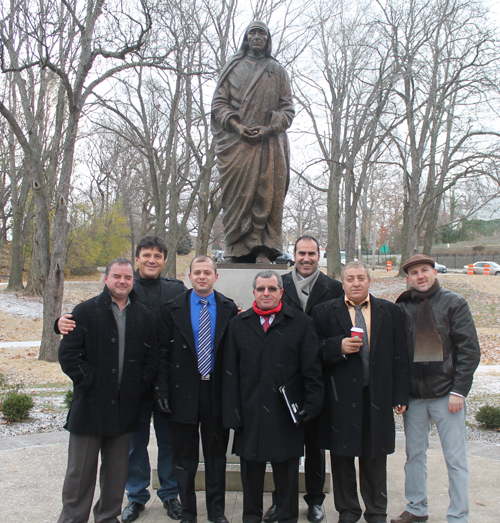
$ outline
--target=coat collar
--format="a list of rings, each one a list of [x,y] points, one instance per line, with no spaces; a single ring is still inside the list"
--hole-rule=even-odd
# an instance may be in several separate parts
[[[193,289],[191,289],[174,299],[171,304],[171,316],[173,321],[177,326],[193,351],[196,353],[196,348],[191,321],[190,298]],[[217,351],[229,321],[232,316],[234,302],[215,290],[214,292],[217,308],[217,315],[214,339],[214,351]]]
[[[107,307],[110,308],[112,299],[111,296],[109,289],[105,286],[102,292],[98,297],[101,302]],[[128,296],[129,297],[132,304],[136,301],[137,301],[138,297],[137,293],[132,289]]]
[[[326,292],[328,292],[328,288],[325,283],[326,276],[320,271],[318,278],[313,287],[309,296],[305,313],[308,314]],[[284,291],[295,304],[302,310],[302,305],[295,286],[291,273],[289,273],[283,277]]]
[[[261,324],[259,316],[253,311],[253,308],[248,308],[245,312],[241,313],[238,317],[245,321],[248,321],[250,326],[257,334],[263,340],[266,333],[265,333]],[[277,314],[272,324],[270,325],[269,330],[275,328],[279,325],[284,324],[286,320],[295,316],[295,312],[292,307],[283,302],[281,311]]]
[[[375,351],[377,346],[377,340],[380,332],[380,328],[383,322],[384,311],[381,302],[371,294],[370,295],[371,324],[370,341],[370,351],[371,353]],[[347,305],[346,305],[344,296],[343,296],[332,301],[335,309],[335,315],[347,336],[351,335],[352,322]]]

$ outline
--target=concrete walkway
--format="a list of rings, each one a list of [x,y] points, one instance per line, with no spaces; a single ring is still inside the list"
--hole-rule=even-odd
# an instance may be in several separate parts
[[[66,465],[68,433],[62,432],[13,437],[0,439],[0,520],[4,523],[56,523],[61,507],[61,492]],[[500,523],[500,446],[470,442],[468,450],[470,473],[470,523]],[[429,523],[444,523],[448,497],[447,473],[438,438],[432,437],[428,456],[428,486],[430,511]],[[397,434],[397,451],[388,459],[388,493],[389,499],[388,520],[403,511],[405,505],[404,490],[404,434]],[[166,523],[171,522],[157,497],[153,496],[137,523]],[[229,491],[226,495],[226,514],[231,523],[241,522],[242,493]],[[331,492],[325,500],[326,523],[337,523],[338,515],[334,508]],[[207,523],[203,492],[198,492],[199,523]],[[306,522],[306,505],[301,500],[299,521]],[[156,460],[155,440],[152,434],[150,449],[152,459]],[[270,505],[270,494],[265,494],[264,508]]]

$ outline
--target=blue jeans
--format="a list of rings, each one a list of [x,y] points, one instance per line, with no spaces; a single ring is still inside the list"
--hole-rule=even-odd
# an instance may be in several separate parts
[[[145,505],[151,497],[148,488],[150,484],[151,468],[149,459],[148,448],[150,436],[150,423],[152,414],[158,449],[158,462],[157,466],[160,485],[157,494],[162,502],[168,499],[177,498],[178,492],[172,458],[172,446],[168,418],[158,410],[152,399],[141,403],[140,412],[140,427],[139,431],[132,433],[129,455],[129,465],[126,489],[129,501],[135,501]]]
[[[446,515],[448,523],[467,523],[469,511],[468,494],[468,478],[467,439],[465,422],[466,410],[464,401],[464,409],[453,414],[448,411],[449,395],[444,397],[431,399],[420,399],[410,398],[408,409],[404,414],[404,424],[406,440],[405,493],[408,503],[406,507],[407,511],[417,516],[424,516],[428,514],[427,478],[426,452],[429,445],[429,435],[432,419],[438,431],[448,471],[450,503]]]

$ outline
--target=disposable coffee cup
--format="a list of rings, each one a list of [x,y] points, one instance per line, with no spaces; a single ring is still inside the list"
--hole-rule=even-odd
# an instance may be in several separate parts
[[[363,329],[355,327],[352,327],[351,330],[351,337],[357,337],[361,339],[362,339],[364,331]]]

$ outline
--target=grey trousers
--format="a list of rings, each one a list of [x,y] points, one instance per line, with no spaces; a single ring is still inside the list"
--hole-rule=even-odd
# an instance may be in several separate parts
[[[405,493],[408,503],[406,507],[407,511],[417,516],[424,516],[428,514],[427,479],[427,473],[426,452],[429,445],[429,436],[432,419],[438,431],[448,472],[450,502],[446,515],[448,523],[467,523],[469,511],[468,492],[468,477],[467,440],[465,420],[466,414],[465,401],[463,410],[453,414],[448,411],[449,395],[441,398],[427,399],[418,399],[410,398],[408,410],[404,414],[404,424],[406,441],[405,488]]]
[[[118,523],[117,516],[121,515],[121,511],[128,469],[128,457],[130,445],[130,433],[114,437],[106,436],[83,435],[71,433],[69,441],[68,454],[68,464],[62,492],[63,508],[57,523],[86,523],[89,518],[96,484],[99,452],[101,456],[101,465],[99,478],[100,484],[100,497],[93,509],[95,523]]]

